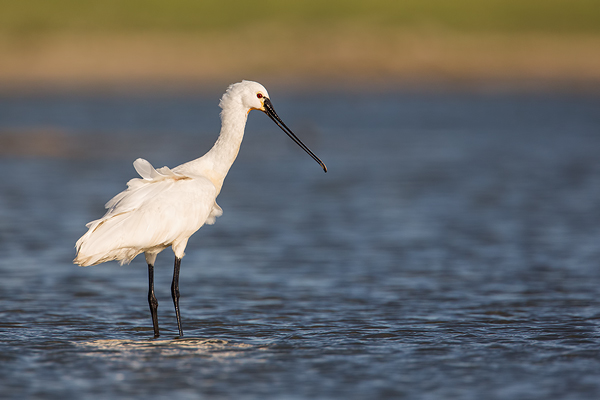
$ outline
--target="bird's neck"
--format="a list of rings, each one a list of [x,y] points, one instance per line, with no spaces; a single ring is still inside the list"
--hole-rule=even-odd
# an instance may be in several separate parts
[[[242,107],[238,109],[225,109],[221,114],[222,125],[219,137],[211,149],[206,155],[213,164],[214,171],[222,175],[224,179],[237,156],[239,151],[244,134],[245,127],[247,119],[248,111]]]
[[[220,134],[217,140],[211,149],[202,157],[181,166],[181,172],[189,172],[207,177],[214,184],[217,189],[217,193],[220,192],[223,182],[230,168],[237,157],[242,140],[247,119],[248,110],[244,108],[241,104],[228,104],[228,107],[224,107],[221,117],[222,125]]]

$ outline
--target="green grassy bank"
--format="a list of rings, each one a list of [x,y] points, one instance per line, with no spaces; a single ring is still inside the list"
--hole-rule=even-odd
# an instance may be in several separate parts
[[[305,0],[301,1],[265,0],[258,2],[242,0],[201,1],[197,0],[105,0],[96,2],[76,0],[0,0],[0,32],[12,35],[61,32],[130,32],[149,31],[172,32],[195,32],[218,31],[251,27],[260,30],[261,25],[274,23],[300,25],[307,29],[338,24],[375,25],[382,27],[409,29],[420,28],[424,26],[465,33],[491,32],[498,33],[536,33],[569,34],[577,33],[600,34],[600,2],[596,0],[364,0]]]
[[[600,0],[435,0],[306,1],[266,0],[258,2],[227,0],[216,2],[193,0],[105,0],[101,2],[74,0],[0,0],[0,88],[52,85],[90,86],[153,85],[198,85],[227,82],[243,78],[277,80],[289,82],[397,82],[401,84],[464,84],[490,82],[508,83],[520,86],[525,83],[586,88],[600,86]]]

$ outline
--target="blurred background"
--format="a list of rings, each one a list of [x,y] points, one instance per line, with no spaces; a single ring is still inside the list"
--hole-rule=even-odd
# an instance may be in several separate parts
[[[176,398],[293,399],[600,399],[600,1],[596,0],[240,1],[154,0],[0,0],[0,371],[0,397],[57,399]],[[203,155],[215,142],[220,126],[218,100],[227,86],[246,78],[264,83],[281,118],[330,168],[327,174],[259,111],[249,114],[244,143],[217,199],[225,214],[190,238],[181,270],[181,305],[185,339],[178,339],[170,295],[172,252],[166,249],[157,259],[155,285],[162,338],[153,341],[147,302],[146,267],[142,256],[123,268],[113,262],[85,269],[72,265],[75,241],[86,231],[85,224],[103,215],[105,203],[136,175],[131,162],[141,156],[157,167],[174,166]]]
[[[110,0],[100,3],[71,0],[40,0],[2,1],[0,19],[0,89],[51,87],[111,89],[126,87],[221,87],[242,76],[311,88],[335,85],[393,88],[399,85],[475,85],[546,86],[585,89],[600,83],[600,5],[595,0],[477,0],[338,1],[264,1],[259,4],[245,1],[227,0],[216,3],[190,0],[156,1],[132,0]]]

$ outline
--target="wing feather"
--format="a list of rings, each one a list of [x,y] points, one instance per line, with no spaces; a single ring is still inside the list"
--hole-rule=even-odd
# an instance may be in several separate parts
[[[135,168],[142,178],[131,179],[128,183],[128,188],[114,197],[106,204],[107,212],[103,217],[87,224],[88,230],[76,243],[77,256],[74,262],[83,266],[92,265],[111,260],[119,260],[121,264],[130,262],[135,256],[145,251],[158,252],[171,245],[182,244],[184,248],[188,238],[205,223],[212,224],[223,211],[215,202],[217,191],[210,179],[198,176],[194,177],[172,172],[167,166],[156,170],[147,160],[139,159],[134,162]]]

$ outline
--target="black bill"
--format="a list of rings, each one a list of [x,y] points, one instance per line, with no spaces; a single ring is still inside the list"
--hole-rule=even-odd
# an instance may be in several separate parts
[[[323,168],[324,172],[327,172],[327,168],[325,164],[305,145],[301,142],[299,138],[289,129],[279,117],[276,113],[269,98],[265,98],[263,102],[264,107],[264,111],[284,132],[297,144],[303,149]]]

